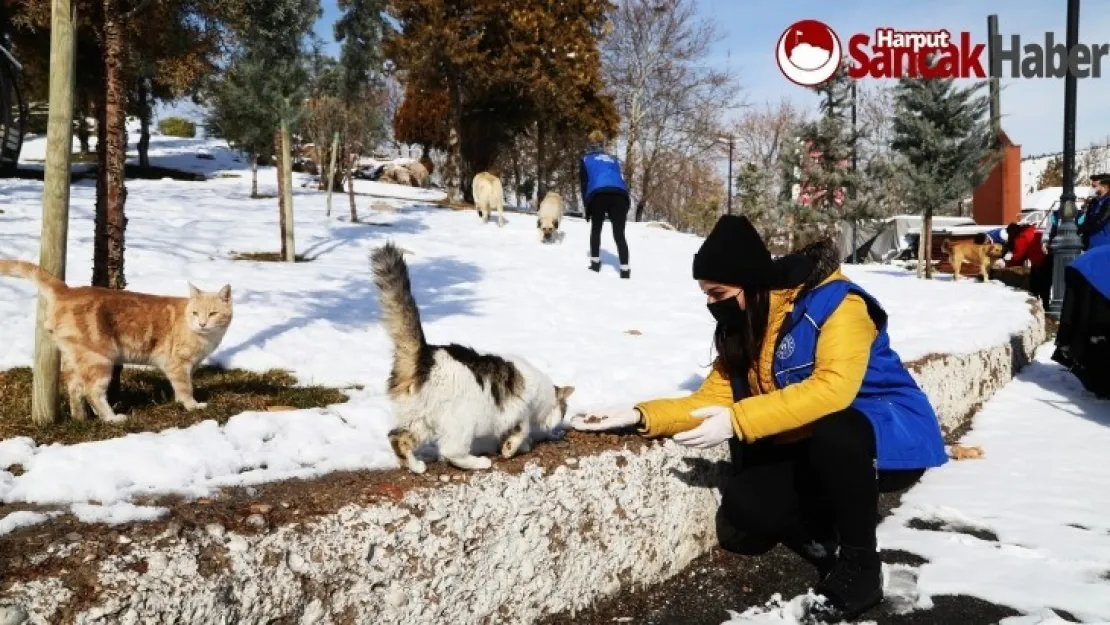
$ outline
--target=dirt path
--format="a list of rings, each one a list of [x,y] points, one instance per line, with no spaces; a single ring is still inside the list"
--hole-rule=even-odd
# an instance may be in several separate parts
[[[795,555],[780,547],[762,557],[743,557],[716,549],[696,560],[679,575],[665,582],[599,602],[587,610],[574,615],[558,614],[541,621],[541,625],[595,625],[618,623],[641,625],[719,625],[729,618],[728,610],[742,612],[749,607],[762,606],[777,592],[786,600],[806,592],[816,580],[815,570]],[[934,625],[940,623],[967,625],[994,625],[1004,618],[1019,614],[1012,609],[965,596],[933,597],[934,609],[894,615],[891,604],[885,603],[864,615],[863,620],[876,622],[882,625]],[[913,553],[883,552],[883,561],[892,564],[920,565],[926,561]],[[883,496],[880,504],[884,517],[898,504],[901,493]]]

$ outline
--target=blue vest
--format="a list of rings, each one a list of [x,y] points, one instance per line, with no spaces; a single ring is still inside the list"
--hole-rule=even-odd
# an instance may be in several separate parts
[[[1089,218],[1093,224],[1106,216],[1107,211],[1110,211],[1110,193],[1102,197],[1090,207],[1088,212]],[[1089,234],[1089,244],[1088,249],[1110,245],[1110,221],[1107,221],[1105,225],[1099,230]]]
[[[583,201],[587,205],[595,193],[602,190],[611,191],[618,191],[628,194],[627,186],[621,174],[619,161],[614,157],[599,151],[586,153],[582,160],[587,178]]]
[[[847,280],[835,280],[801,295],[777,340],[772,370],[776,386],[780,389],[806,380],[813,372],[818,339],[822,325],[850,293],[859,294],[867,303],[869,312],[878,329],[878,334],[871,347],[868,367],[859,392],[851,406],[867,416],[874,428],[877,452],[877,468],[889,470],[923,469],[940,466],[947,461],[943,438],[937,417],[927,397],[904,367],[898,355],[891,349],[886,326],[887,314],[872,297],[857,285]]]
[[[1103,245],[1098,247],[1094,247],[1081,254],[1069,265],[1067,269],[1076,271],[1098,292],[1110,301],[1110,245]]]

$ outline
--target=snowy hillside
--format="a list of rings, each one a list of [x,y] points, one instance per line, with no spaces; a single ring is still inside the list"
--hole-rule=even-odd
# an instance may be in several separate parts
[[[560,383],[576,386],[570,411],[687,392],[695,388],[709,363],[712,322],[689,271],[699,238],[635,224],[628,226],[633,280],[618,280],[608,229],[603,240],[605,268],[599,275],[586,270],[588,225],[577,219],[565,220],[566,240],[559,246],[538,243],[533,216],[509,214],[506,228],[480,224],[473,211],[451,211],[418,203],[442,197],[442,193],[368,182],[359,189],[407,199],[357,196],[362,225],[324,217],[324,194],[298,184],[295,193],[297,251],[313,260],[293,265],[230,260],[234,252],[276,251],[279,245],[276,200],[248,200],[249,174],[233,153],[213,143],[156,137],[151,151],[156,164],[206,169],[208,182],[128,181],[127,280],[133,290],[174,295],[186,294],[186,280],[211,291],[228,281],[233,287],[236,318],[213,359],[228,366],[258,370],[287,368],[304,383],[364,386],[351,392],[351,402],[322,409],[275,413],[244,413],[222,427],[210,421],[187,428],[70,446],[37,446],[28,438],[0,440],[0,470],[21,463],[23,475],[0,471],[0,497],[3,501],[68,505],[89,502],[116,504],[140,494],[175,493],[198,496],[225,485],[254,483],[339,470],[396,466],[384,435],[393,424],[384,393],[392,349],[378,323],[377,295],[370,281],[367,257],[371,249],[391,239],[408,250],[415,292],[430,342],[465,342],[484,350],[522,354]],[[918,281],[899,268],[850,268],[849,273],[888,307],[893,344],[907,362],[934,352],[969,352],[1001,342],[1029,322],[1026,296],[993,284]],[[0,180],[0,257],[37,260],[42,183],[23,180]],[[31,364],[35,305],[31,286],[16,279],[0,279],[0,370]],[[88,180],[73,186],[69,249],[69,283],[87,284],[91,274],[94,184]],[[274,169],[261,169],[261,193],[275,193]],[[152,515],[158,511],[116,508],[121,515]],[[369,207],[385,201],[399,210],[378,212]],[[346,199],[338,196],[335,212],[345,216]],[[85,519],[102,513],[81,507]],[[196,159],[198,148],[214,159]]]
[[[1093,174],[1110,172],[1110,147],[1100,147],[1096,146],[1077,150],[1076,159],[1076,166],[1078,175],[1085,177]],[[1021,165],[1021,183],[1023,196],[1036,190],[1039,178],[1051,161],[1059,155],[1048,155],[1034,158],[1023,159]]]

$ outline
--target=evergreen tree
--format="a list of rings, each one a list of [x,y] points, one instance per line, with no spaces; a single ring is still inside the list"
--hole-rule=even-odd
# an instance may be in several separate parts
[[[1038,178],[1036,190],[1044,189],[1050,187],[1059,187],[1063,185],[1063,164],[1060,156],[1055,156],[1047,163],[1045,168]]]
[[[351,222],[356,222],[358,218],[354,194],[353,175],[361,155],[371,151],[384,136],[386,118],[380,113],[383,91],[381,83],[384,62],[382,44],[386,26],[384,13],[387,2],[383,0],[338,0],[338,7],[344,12],[334,26],[336,40],[342,44],[339,68],[342,77],[339,87],[344,109],[342,117],[342,161],[345,165]]]
[[[960,204],[989,173],[996,161],[993,149],[996,140],[987,117],[990,102],[980,92],[985,82],[961,89],[950,79],[905,78],[894,89],[895,108],[892,149],[904,159],[901,174],[911,189],[908,201],[923,217],[918,273],[931,278],[931,235],[933,215],[945,211],[958,211]]]
[[[750,162],[741,167],[736,179],[735,208],[738,213],[745,216],[766,236],[769,230],[777,216],[776,211],[777,204],[774,185],[774,172],[767,170],[758,163]]]
[[[241,53],[232,58],[217,88],[209,94],[209,111],[206,125],[208,133],[226,139],[230,146],[244,153],[249,159],[252,174],[251,197],[258,198],[257,171],[259,159],[274,152],[273,133],[280,123],[276,109],[271,105],[272,99],[280,95],[273,92],[269,66],[254,58]]]
[[[848,76],[845,63],[833,78],[812,89],[821,99],[818,118],[800,125],[792,149],[783,151],[783,158],[799,188],[798,198],[789,200],[785,211],[792,222],[795,247],[835,234],[843,220],[861,219],[865,216],[867,205],[860,202],[859,194],[861,177],[852,167],[852,159],[859,143],[859,134],[851,128],[850,116],[852,79]]]
[[[304,112],[304,103],[309,94],[309,69],[311,57],[306,47],[309,34],[321,12],[318,0],[240,0],[232,4],[238,18],[240,47],[238,61],[245,68],[243,84],[249,95],[241,100],[256,108],[246,117],[260,121],[276,118],[277,127],[270,127],[277,154],[281,242],[282,257],[288,262],[295,262],[293,222],[291,153],[292,135]]]

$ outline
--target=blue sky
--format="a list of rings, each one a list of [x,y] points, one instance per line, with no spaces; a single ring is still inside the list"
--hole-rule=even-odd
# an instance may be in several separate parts
[[[978,42],[986,42],[986,15],[998,14],[1002,35],[1019,34],[1023,43],[1043,42],[1045,31],[1053,31],[1060,42],[1064,40],[1066,0],[935,0],[928,2],[901,0],[783,0],[773,1],[725,0],[697,0],[702,15],[713,20],[723,35],[708,62],[716,67],[729,67],[738,74],[747,102],[757,104],[786,97],[803,106],[814,105],[814,96],[786,80],[775,65],[774,49],[782,30],[798,19],[818,19],[830,25],[845,43],[853,33],[871,33],[879,27],[913,30],[947,29],[954,33],[968,30]],[[1063,78],[1030,80],[1004,80],[1001,102],[1004,129],[1023,149],[1023,156],[1062,150]],[[1110,78],[1078,80],[1077,146],[1082,147],[1094,141],[1105,143],[1110,136]],[[1110,42],[1110,0],[1082,0],[1080,41],[1090,44]],[[332,25],[338,13],[333,0],[322,0],[324,12],[316,31],[326,42],[333,42]],[[1103,72],[1110,77],[1110,62]]]

